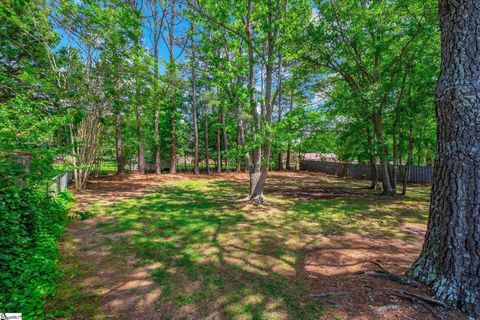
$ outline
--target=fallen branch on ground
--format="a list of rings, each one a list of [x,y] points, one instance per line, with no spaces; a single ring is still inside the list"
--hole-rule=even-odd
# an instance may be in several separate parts
[[[343,291],[335,291],[333,292],[326,292],[314,294],[310,294],[309,296],[312,297],[321,297],[338,296],[343,296],[351,294],[349,293],[351,292]]]
[[[416,300],[420,300],[428,303],[434,305],[440,306],[444,308],[448,308],[449,306],[445,303],[443,302],[429,297],[416,294],[403,290],[399,289],[395,289],[391,288],[392,289],[387,289],[393,294],[400,297],[408,299],[413,301]]]
[[[380,268],[382,270],[386,271],[386,268],[383,267],[380,263],[381,262],[370,260],[365,261],[372,264],[373,264]]]
[[[419,286],[418,282],[415,281],[408,278],[402,277],[394,274],[386,270],[376,270],[372,271],[365,271],[362,273],[369,275],[373,277],[386,279],[398,282],[404,285],[407,285],[413,287],[417,287]]]

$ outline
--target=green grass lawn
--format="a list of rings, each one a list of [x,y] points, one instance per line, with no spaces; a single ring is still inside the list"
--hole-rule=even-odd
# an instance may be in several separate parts
[[[158,191],[139,197],[129,198],[100,209],[101,214],[115,217],[98,225],[112,253],[119,256],[134,254],[138,259],[140,265],[149,268],[162,293],[158,306],[166,319],[174,317],[176,310],[186,306],[200,318],[213,312],[226,319],[316,319],[322,312],[322,304],[308,297],[308,287],[305,282],[303,261],[306,250],[320,246],[325,237],[347,233],[355,233],[398,237],[408,241],[410,236],[401,231],[401,226],[410,223],[425,223],[428,209],[428,187],[418,187],[411,189],[408,197],[386,198],[364,189],[367,183],[329,178],[308,181],[304,179],[272,178],[266,192],[269,205],[257,207],[239,200],[246,195],[248,183],[215,179],[181,180],[160,185]],[[313,187],[311,194],[319,197],[301,198]],[[295,196],[294,191],[303,188],[307,191]]]

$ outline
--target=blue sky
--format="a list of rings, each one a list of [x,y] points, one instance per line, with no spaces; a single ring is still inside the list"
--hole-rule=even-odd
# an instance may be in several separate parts
[[[143,32],[142,40],[143,44],[149,52],[153,52],[153,40],[153,32],[147,27],[149,22],[144,19],[142,28]],[[60,28],[54,28],[58,33],[60,37],[58,48],[65,47],[71,47],[78,48],[78,45],[73,38]],[[158,49],[160,60],[159,70],[162,74],[165,69],[165,64],[169,58],[169,51],[167,46],[164,42],[161,37],[160,39]],[[176,37],[183,37],[188,29],[189,25],[188,21],[183,20],[174,28]],[[185,58],[185,52],[179,47],[175,45],[174,52],[175,57],[178,57],[177,61],[181,60]],[[145,8],[142,11],[145,16],[149,15]]]

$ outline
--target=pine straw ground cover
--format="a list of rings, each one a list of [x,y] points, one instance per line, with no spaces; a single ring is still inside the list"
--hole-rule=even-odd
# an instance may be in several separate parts
[[[196,177],[187,175],[105,177],[92,181],[87,191],[78,195],[77,211],[90,218],[72,222],[62,244],[64,273],[57,298],[50,301],[50,307],[60,316],[70,319],[263,319],[461,319],[460,315],[420,301],[411,301],[395,294],[394,288],[418,294],[429,295],[423,287],[410,287],[391,280],[373,277],[364,272],[384,268],[398,275],[405,272],[420,250],[427,217],[429,188],[423,185],[411,188],[407,197],[388,198],[366,189],[368,181],[341,180],[320,174],[291,172],[270,174],[266,191],[268,202],[265,206],[255,206],[243,201],[249,185],[246,174],[228,174]]]

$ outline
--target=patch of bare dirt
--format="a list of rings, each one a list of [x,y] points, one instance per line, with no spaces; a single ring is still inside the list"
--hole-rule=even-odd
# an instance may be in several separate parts
[[[154,280],[149,277],[148,273],[149,269],[136,267],[136,258],[129,255],[119,255],[111,252],[109,246],[105,244],[107,236],[99,232],[97,224],[111,222],[109,218],[102,216],[97,216],[83,221],[74,221],[69,226],[68,237],[72,237],[78,253],[78,258],[82,261],[87,261],[90,268],[89,274],[84,279],[74,279],[82,281],[77,285],[87,296],[94,296],[95,303],[98,308],[97,312],[99,316],[112,319],[156,319],[156,304],[161,293]],[[125,235],[108,234],[109,239],[114,240]],[[70,319],[83,319],[83,315],[74,314]]]
[[[113,175],[104,176],[89,180],[84,191],[75,193],[76,205],[76,210],[87,210],[92,204],[109,205],[126,198],[140,196],[147,192],[155,190],[160,185],[158,183],[188,179],[192,178],[188,175],[177,175],[161,174],[163,175],[147,174],[143,175],[137,174],[127,174],[119,176]]]
[[[447,320],[466,319],[461,313],[444,309],[419,300],[413,301],[400,297],[396,294],[398,289],[426,297],[432,297],[424,286],[413,287],[393,280],[374,277],[371,273],[384,270],[404,278],[406,272],[420,252],[422,241],[420,237],[413,242],[408,242],[392,237],[375,237],[349,234],[341,236],[336,236],[325,239],[323,247],[310,249],[306,255],[304,263],[305,276],[308,280],[312,299],[317,299],[325,304],[327,312],[321,319],[342,319],[357,320],[378,319],[386,320],[403,319],[434,320],[442,319]],[[425,226],[410,226],[411,230],[417,228],[416,234],[424,234]]]

